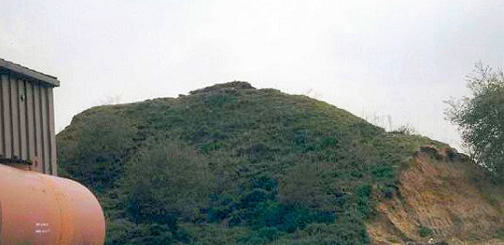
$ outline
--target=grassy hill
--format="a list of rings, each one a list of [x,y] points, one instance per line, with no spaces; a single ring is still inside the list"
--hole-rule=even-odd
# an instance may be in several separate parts
[[[256,89],[244,82],[231,82],[193,91],[189,95],[176,98],[163,98],[130,104],[94,107],[75,116],[71,124],[57,136],[60,175],[78,180],[96,193],[104,208],[108,223],[107,244],[166,244],[175,243],[210,244],[366,244],[370,242],[365,223],[377,214],[375,208],[378,199],[396,195],[398,190],[398,176],[414,152],[422,145],[447,146],[424,137],[408,135],[404,132],[387,132],[339,108],[304,96],[286,94],[273,89]]]

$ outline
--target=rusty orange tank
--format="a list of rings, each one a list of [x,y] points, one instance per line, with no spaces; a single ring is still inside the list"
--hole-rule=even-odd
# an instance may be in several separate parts
[[[80,184],[71,180],[14,168],[0,164],[0,244],[4,245],[13,244],[58,244],[62,245],[71,244],[103,244],[105,237],[105,221],[103,211],[95,196],[86,188]]]

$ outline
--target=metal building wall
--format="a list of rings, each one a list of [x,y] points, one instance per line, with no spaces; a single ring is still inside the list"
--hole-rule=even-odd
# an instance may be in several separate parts
[[[57,175],[55,130],[54,121],[53,87],[42,83],[25,80],[10,73],[4,73],[0,75],[0,114],[2,119],[0,122],[0,162],[30,164],[33,170],[39,172],[53,175]]]

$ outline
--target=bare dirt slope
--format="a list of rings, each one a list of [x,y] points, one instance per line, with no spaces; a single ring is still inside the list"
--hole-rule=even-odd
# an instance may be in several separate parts
[[[484,173],[473,164],[463,155],[444,149],[439,151],[432,147],[423,147],[411,160],[407,169],[401,173],[398,194],[382,199],[377,208],[379,214],[368,226],[368,232],[374,244],[504,244],[501,236],[504,226],[504,194],[502,186],[498,186],[487,183]]]

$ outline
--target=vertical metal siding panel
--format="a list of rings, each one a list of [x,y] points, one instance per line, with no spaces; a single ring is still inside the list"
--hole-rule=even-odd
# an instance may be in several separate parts
[[[18,97],[19,99],[18,92],[18,81],[14,78],[11,75],[10,80],[10,87],[11,97],[10,95],[11,103],[11,109],[12,131],[12,140],[13,158],[17,160],[18,159],[20,158],[20,153],[19,120],[19,108]]]
[[[43,153],[42,142],[42,128],[41,113],[40,100],[41,102],[40,95],[40,86],[38,85],[34,85],[34,91],[33,89],[34,99],[34,109],[35,137],[35,148],[36,150],[35,155],[38,162],[38,168],[42,173],[43,171],[43,156],[42,151]]]
[[[36,154],[35,147],[35,135],[34,108],[33,110],[34,104],[33,83],[26,83],[26,96],[27,114],[26,112],[27,118],[27,127],[28,149],[28,159],[33,162],[35,158]],[[36,170],[38,166],[34,166]]]
[[[48,122],[49,124],[48,115],[48,109],[47,102],[48,104],[47,95],[47,88],[45,87],[41,87],[40,92],[41,90],[41,103],[40,101],[41,109],[42,129],[43,161],[44,169],[44,173],[49,174],[50,174],[50,152],[49,145],[50,147],[49,131]]]
[[[4,132],[4,126],[3,126],[5,119],[4,121],[3,112],[3,97],[2,90],[3,84],[0,76],[0,118],[3,120],[0,120],[0,160],[2,157],[3,159],[5,154],[4,147],[5,140],[3,132]],[[2,74],[1,76],[3,76]]]
[[[27,136],[27,132],[26,109],[26,95],[25,86],[26,82],[23,80],[18,80],[18,92],[19,114],[19,126],[20,148],[20,156],[21,160],[26,161],[28,160],[28,153]]]
[[[48,123],[50,142],[50,155],[51,173],[52,175],[57,176],[57,153],[55,133],[54,112],[53,90],[53,88],[49,88],[47,89],[48,107],[48,117],[49,125]]]
[[[3,115],[2,115],[4,126],[3,128],[4,142],[5,158],[11,158],[12,154],[12,141],[11,126],[12,120],[11,122],[10,105],[10,87],[9,76],[5,75],[1,75],[2,89],[1,93],[2,97],[2,107]]]

